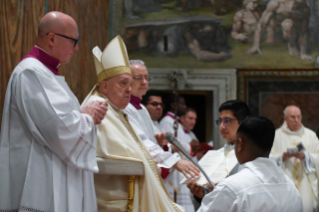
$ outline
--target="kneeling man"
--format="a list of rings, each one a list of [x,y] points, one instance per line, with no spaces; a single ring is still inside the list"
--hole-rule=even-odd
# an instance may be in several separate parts
[[[275,133],[275,127],[271,121],[263,117],[248,117],[242,122],[237,131],[235,145],[235,154],[240,164],[238,173],[226,178],[219,183],[212,192],[206,195],[203,199],[199,212],[210,211],[254,211],[263,212],[276,211],[289,212],[294,211],[299,212],[303,211],[303,207],[302,200],[298,191],[292,181],[286,176],[281,168],[277,166],[276,162],[268,158],[273,144]]]

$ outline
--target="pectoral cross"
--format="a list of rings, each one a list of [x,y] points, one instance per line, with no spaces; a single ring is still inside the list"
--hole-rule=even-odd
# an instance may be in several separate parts
[[[291,144],[295,149],[296,147],[296,141],[294,139],[293,142]]]

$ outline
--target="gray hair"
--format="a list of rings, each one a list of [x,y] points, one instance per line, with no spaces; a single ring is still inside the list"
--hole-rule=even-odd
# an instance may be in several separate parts
[[[287,116],[287,108],[290,106],[286,106],[284,110],[283,111],[284,116]]]
[[[142,60],[136,59],[132,60],[129,61],[130,65],[139,64],[145,66],[145,64]]]
[[[288,105],[288,107],[287,105],[283,111],[284,116],[287,116],[287,109],[290,107],[294,106],[298,108],[299,108],[299,111],[300,109],[300,108],[294,105]],[[300,111],[300,112],[301,112],[302,111]]]

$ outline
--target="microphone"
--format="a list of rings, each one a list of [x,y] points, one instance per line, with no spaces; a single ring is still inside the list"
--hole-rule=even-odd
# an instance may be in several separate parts
[[[206,179],[210,185],[214,188],[215,188],[214,184],[211,181],[205,172],[202,168],[198,163],[198,162],[193,159],[190,155],[184,148],[180,143],[179,141],[172,133],[168,132],[164,136],[166,140],[173,145],[184,155],[197,167],[198,167],[203,174]]]

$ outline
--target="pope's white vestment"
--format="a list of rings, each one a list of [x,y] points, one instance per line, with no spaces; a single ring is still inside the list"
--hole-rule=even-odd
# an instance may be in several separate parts
[[[285,122],[280,128],[276,130],[275,138],[271,153],[275,159],[278,163],[280,167],[282,167],[287,176],[292,180],[299,191],[302,198],[305,212],[315,211],[319,211],[318,198],[318,193],[319,149],[319,142],[317,137],[315,133],[309,129],[303,126],[297,131],[292,131],[288,128]],[[305,157],[303,160],[293,157],[290,158],[283,163],[282,157],[283,153],[287,152],[287,148],[294,148],[301,141],[305,149]]]
[[[277,166],[276,162],[268,158],[258,158],[252,161],[240,165],[238,173],[228,177],[221,181],[219,183],[212,192],[209,193],[203,198],[201,206],[197,212],[241,212],[246,211],[257,212],[280,212],[299,212],[303,211],[302,201],[300,195],[293,182],[286,176],[281,168]]]
[[[81,113],[78,101],[69,88],[63,77],[54,75],[45,65],[35,58],[28,58],[21,61],[14,70],[10,79],[6,93],[3,115],[0,142],[0,211],[25,211],[66,212],[91,212],[97,210],[93,178],[93,173],[98,171],[96,160],[96,129],[92,118],[88,115]],[[38,48],[33,51],[40,51]]]
[[[102,122],[98,127],[97,136],[97,157],[122,160],[136,161],[144,164],[144,176],[137,176],[135,182],[134,199],[132,212],[164,212],[183,211],[183,209],[172,201],[164,187],[158,172],[156,164],[141,140],[135,132],[130,123],[125,113],[120,109],[115,106],[109,100],[109,109],[105,117]],[[127,211],[127,202],[128,176],[104,175],[97,175],[95,177],[95,185],[98,202],[99,211]],[[83,105],[93,100],[104,100],[106,97],[97,90],[93,90],[84,101]]]

